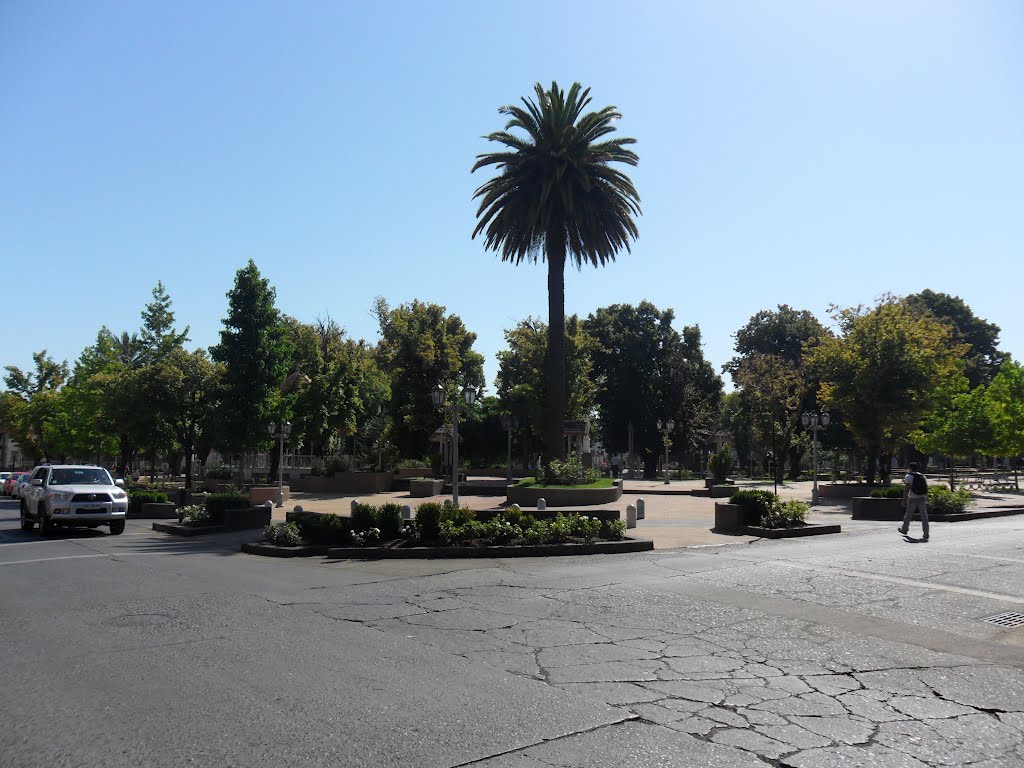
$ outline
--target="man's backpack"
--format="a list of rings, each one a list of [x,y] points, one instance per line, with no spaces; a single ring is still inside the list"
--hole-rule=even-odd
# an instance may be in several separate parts
[[[928,484],[927,486],[927,481],[923,474],[915,472],[912,475],[911,491],[916,495],[922,496],[927,494]]]

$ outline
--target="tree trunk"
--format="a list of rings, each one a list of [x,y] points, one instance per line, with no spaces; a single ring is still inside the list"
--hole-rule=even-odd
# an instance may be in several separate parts
[[[888,485],[891,479],[892,465],[892,454],[888,453],[881,453],[879,457],[879,480],[882,485]]]
[[[788,478],[795,481],[799,478],[800,468],[800,464],[805,451],[801,448],[797,446],[790,446],[789,451],[789,467]],[[814,470],[812,469],[812,475]]]
[[[565,405],[564,316],[564,290],[565,246],[564,233],[554,228],[546,234],[546,256],[548,263],[548,341],[545,368],[546,387],[544,409],[544,464],[548,465],[552,459],[562,459],[562,442]]]

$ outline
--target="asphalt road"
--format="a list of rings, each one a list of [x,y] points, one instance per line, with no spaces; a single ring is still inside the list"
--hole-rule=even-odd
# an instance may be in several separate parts
[[[130,522],[124,536],[84,530],[45,540],[18,530],[16,504],[3,501],[0,515],[0,766],[481,766],[488,768],[703,766],[973,766],[1024,766],[1024,630],[982,621],[993,615],[1024,610],[1024,517],[933,525],[931,543],[905,540],[894,531],[861,531],[828,537],[612,556],[510,560],[341,562],[263,559],[237,552],[248,533],[195,542],[154,534],[147,523]]]

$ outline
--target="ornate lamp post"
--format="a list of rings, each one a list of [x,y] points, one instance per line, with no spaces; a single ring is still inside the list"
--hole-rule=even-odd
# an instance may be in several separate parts
[[[664,484],[670,484],[669,469],[669,435],[674,429],[675,425],[674,420],[670,419],[664,423],[663,429],[663,423],[660,419],[656,422],[658,431],[664,434],[663,440],[665,448],[665,457],[664,461],[665,467],[665,477]]]
[[[501,419],[502,428],[507,432],[508,440],[507,478],[506,479],[507,485],[511,485],[512,481],[512,466],[511,461],[512,439],[512,432],[519,428],[519,423],[518,418],[510,414],[502,414]]]
[[[457,402],[450,405],[445,405],[446,396],[445,389],[438,383],[431,391],[431,397],[434,405],[443,412],[449,410],[452,414],[453,423],[452,434],[452,473],[453,503],[457,509],[459,505],[458,484],[459,473],[458,448],[458,425],[459,413],[463,406]],[[463,397],[467,406],[472,407],[477,393],[474,387],[467,385],[463,391]]]
[[[812,442],[813,488],[812,489],[812,504],[817,504],[819,499],[818,480],[818,455],[817,450],[818,432],[827,428],[830,422],[830,414],[827,412],[820,412],[805,411],[801,417],[802,424],[807,429],[811,430],[813,435]]]
[[[283,482],[283,450],[284,442],[290,435],[292,430],[292,426],[291,422],[286,422],[282,424],[279,431],[275,422],[271,422],[268,426],[268,431],[271,436],[279,441],[278,491],[277,496],[276,507],[284,507]]]

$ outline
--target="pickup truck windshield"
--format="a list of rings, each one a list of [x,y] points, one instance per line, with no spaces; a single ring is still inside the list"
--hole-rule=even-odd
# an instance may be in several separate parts
[[[106,470],[101,468],[66,468],[52,470],[49,479],[49,485],[86,485],[90,484],[103,485],[111,485],[112,483]]]

